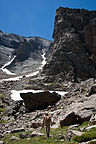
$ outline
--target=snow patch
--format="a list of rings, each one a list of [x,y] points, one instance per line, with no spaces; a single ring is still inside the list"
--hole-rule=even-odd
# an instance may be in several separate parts
[[[47,53],[43,53],[42,58],[43,59],[42,64],[39,69],[42,70],[42,69],[46,63],[46,59],[45,54]]]
[[[3,72],[9,75],[14,75],[16,74],[11,72],[6,68],[5,67],[11,64],[15,58],[17,56],[14,56],[13,59],[12,59],[1,68]],[[10,56],[9,57],[10,59]]]
[[[11,93],[11,99],[15,101],[18,101],[23,99],[20,97],[20,93],[26,93],[30,92],[35,93],[44,92],[44,90],[22,90],[20,91],[14,90],[11,91],[12,95]],[[67,93],[69,92],[59,91],[48,91],[51,93],[55,92],[62,96],[63,96]]]
[[[39,70],[42,70],[42,69],[46,63],[46,59],[45,54],[46,54],[43,50],[42,58],[43,60],[41,66],[40,66],[38,71],[33,72],[25,75],[25,77],[28,77],[37,75],[39,72]],[[5,64],[2,68],[3,72],[6,71],[7,74],[11,74],[11,75],[15,73],[11,73],[8,69],[4,68],[13,62],[12,61],[15,59],[16,55],[11,61]],[[16,77],[5,79],[0,80],[0,82],[5,81],[14,81],[21,80],[19,79],[23,77],[24,76],[19,76],[17,77]],[[24,75],[24,74],[23,73],[23,75]]]
[[[35,72],[25,75],[27,77],[34,76],[38,74],[39,72],[40,71],[35,71]]]
[[[62,22],[64,20],[62,18],[57,21],[58,24]]]

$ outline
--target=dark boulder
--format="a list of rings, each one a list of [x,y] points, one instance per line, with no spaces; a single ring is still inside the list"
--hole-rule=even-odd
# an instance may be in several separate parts
[[[26,130],[22,127],[20,128],[15,128],[11,130],[11,133],[15,133],[23,131],[24,131]]]
[[[93,94],[96,94],[96,84],[92,85],[92,86],[89,92],[89,96]]]
[[[60,121],[60,125],[61,127],[66,126],[77,124],[81,124],[82,122],[87,121],[91,118],[89,117],[85,117],[83,118],[73,112],[69,114],[64,118],[64,119]]]
[[[60,100],[61,96],[54,92],[52,93],[48,92],[44,92],[36,93],[28,92],[30,93],[20,93],[21,98],[24,100],[24,103],[26,107],[29,111],[32,111],[38,109],[44,109],[48,107],[46,106],[53,105]]]
[[[28,134],[22,133],[20,133],[19,136],[22,140],[23,139],[28,138]]]
[[[33,128],[37,128],[41,126],[41,123],[37,122],[33,121],[35,122],[32,122],[31,127]]]

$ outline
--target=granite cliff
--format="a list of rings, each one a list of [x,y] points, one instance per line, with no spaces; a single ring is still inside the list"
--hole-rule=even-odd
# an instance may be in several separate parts
[[[85,80],[91,77],[96,77],[96,11],[90,11],[82,9],[72,9],[60,7],[61,8],[57,9],[56,14],[54,28],[53,36],[54,40],[53,48],[53,52],[44,68],[44,72],[47,76],[46,80],[49,81],[58,81],[58,82],[66,80],[70,81],[74,81]]]

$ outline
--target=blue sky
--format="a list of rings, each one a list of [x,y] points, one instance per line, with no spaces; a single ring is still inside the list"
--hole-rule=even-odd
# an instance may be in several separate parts
[[[56,9],[60,7],[60,6],[64,7],[75,8],[82,8],[90,10],[96,10],[96,0],[0,0],[0,30],[1,30],[6,33],[14,33],[25,36],[39,36],[47,39],[52,40],[52,35],[54,27],[54,21],[56,13]]]

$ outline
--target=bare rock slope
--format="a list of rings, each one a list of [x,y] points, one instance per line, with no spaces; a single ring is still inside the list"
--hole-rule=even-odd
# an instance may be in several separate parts
[[[44,52],[45,50],[46,54],[50,48],[52,44],[52,42],[48,40],[38,37],[26,37],[15,34],[11,34],[3,33],[1,30],[0,33],[0,67],[1,67],[13,58],[14,54],[16,56],[13,62],[9,65],[6,67],[12,72],[18,74],[32,71],[36,71],[40,66],[42,62],[42,55]]]

